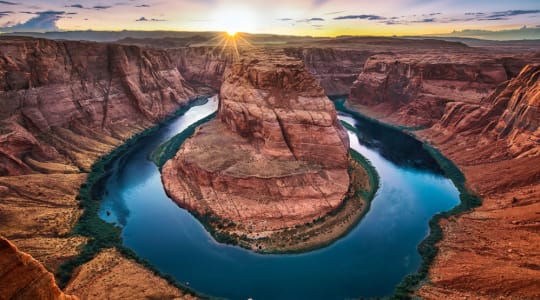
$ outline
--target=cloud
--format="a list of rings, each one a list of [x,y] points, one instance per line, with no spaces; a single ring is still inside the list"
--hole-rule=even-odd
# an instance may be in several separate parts
[[[73,4],[71,5],[66,5],[65,7],[75,8],[79,8],[81,9],[85,7],[81,4]]]
[[[312,5],[315,6],[320,6],[326,3],[327,2],[329,1],[327,0],[312,0]]]
[[[345,12],[345,10],[341,10],[343,11],[336,11],[325,13],[325,15],[329,15],[338,14]]]
[[[486,14],[482,12],[481,12],[466,12],[465,15],[472,16],[481,16]]]
[[[19,3],[17,3],[6,1],[0,1],[0,4],[9,5],[19,5]]]
[[[4,16],[7,16],[15,12],[11,11],[0,11],[0,18]]]
[[[57,21],[62,18],[65,13],[64,11],[45,11],[43,12],[36,12],[37,16],[32,18],[25,22],[4,27],[0,28],[0,31],[5,32],[34,32],[55,31],[59,29],[56,24]]]
[[[286,21],[291,21],[294,19],[288,18],[281,18],[276,20],[281,21],[288,22]]]
[[[308,22],[306,23],[315,22],[321,22],[325,20],[322,18],[316,17],[314,18],[305,19],[297,20],[296,22],[301,23]]]
[[[385,20],[386,18],[381,16],[375,15],[368,15],[364,14],[362,15],[351,15],[341,16],[333,18],[335,20],[342,20],[357,19],[376,20]]]
[[[492,13],[488,16],[486,17],[491,18],[506,17],[513,16],[529,14],[536,14],[540,13],[540,10],[506,10],[508,11],[494,12]]]
[[[436,19],[434,18],[425,18],[425,19],[414,21],[412,22],[417,23],[432,23],[436,21]]]
[[[159,22],[166,21],[168,20],[160,19],[156,19],[154,18],[148,19],[145,17],[141,17],[138,19],[134,21],[139,22]]]
[[[102,10],[106,9],[111,8],[111,6],[99,5],[95,5],[97,6],[93,6],[92,8],[98,10]]]
[[[142,8],[146,8],[151,7],[151,6],[147,4],[144,4],[140,5],[136,5],[136,7]]]

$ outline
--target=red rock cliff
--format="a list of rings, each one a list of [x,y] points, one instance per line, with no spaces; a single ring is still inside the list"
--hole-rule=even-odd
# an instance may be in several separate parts
[[[339,206],[347,191],[349,180],[347,172],[348,158],[348,139],[346,133],[337,120],[335,109],[313,77],[305,70],[301,62],[274,51],[255,54],[232,66],[221,88],[218,118],[200,127],[191,139],[186,141],[175,157],[165,164],[162,175],[166,190],[179,205],[202,214],[208,213],[233,222],[255,234],[304,224],[324,215]]]
[[[540,297],[539,256],[535,254],[540,243],[538,232],[538,212],[540,208],[540,64],[532,64],[525,67],[517,77],[500,85],[494,93],[478,104],[459,102],[448,104],[442,119],[431,128],[418,133],[422,137],[430,141],[457,164],[466,176],[468,186],[482,197],[482,206],[469,213],[441,222],[444,239],[439,243],[440,251],[430,271],[430,278],[435,286],[424,286],[419,293],[426,298],[473,296],[488,299],[502,298],[509,299],[535,299]]]
[[[374,55],[368,59],[362,72],[352,86],[350,93],[350,102],[357,105],[379,117],[395,123],[411,126],[431,126],[443,116],[447,103],[459,102],[478,103],[491,94],[499,84],[509,79],[514,73],[516,68],[525,64],[525,59],[500,59],[493,55],[486,55],[475,53],[438,53],[434,54],[380,54]]]
[[[144,50],[138,47],[84,42],[67,42],[22,38],[8,38],[0,42],[0,78],[5,78],[0,83],[0,97],[2,101],[0,108],[0,117],[3,121],[0,142],[2,149],[0,153],[1,168],[0,174],[8,175],[30,173],[34,168],[24,160],[49,161],[62,158],[61,150],[49,141],[44,141],[43,136],[60,128],[66,128],[73,132],[78,127],[84,127],[88,131],[101,132],[118,138],[122,136],[121,132],[138,127],[144,127],[156,122],[172,112],[194,95],[194,91],[179,72],[177,65],[165,51],[157,50]],[[83,133],[83,138],[88,137],[90,133]]]

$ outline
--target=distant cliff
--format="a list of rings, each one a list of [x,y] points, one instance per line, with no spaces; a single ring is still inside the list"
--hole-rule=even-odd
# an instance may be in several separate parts
[[[377,54],[370,57],[366,62],[362,71],[352,86],[350,93],[350,100],[351,104],[361,105],[364,109],[391,122],[411,126],[431,126],[443,116],[447,103],[458,102],[478,103],[491,94],[498,85],[516,75],[527,62],[527,58],[507,58],[475,53],[455,53],[445,54],[437,53],[435,54]]]
[[[365,63],[369,56],[373,55],[374,51],[355,49],[334,49],[329,47],[325,48],[319,48],[315,47],[309,48],[291,48],[284,48],[286,54],[290,56],[302,59],[308,71],[317,79],[327,95],[345,95],[349,93],[351,85],[362,71]]]

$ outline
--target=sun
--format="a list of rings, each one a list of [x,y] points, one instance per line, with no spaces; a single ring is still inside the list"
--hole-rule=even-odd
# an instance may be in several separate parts
[[[242,32],[254,32],[256,29],[256,12],[247,7],[225,7],[216,10],[214,19],[216,29],[226,32],[229,36],[234,37],[237,33]]]

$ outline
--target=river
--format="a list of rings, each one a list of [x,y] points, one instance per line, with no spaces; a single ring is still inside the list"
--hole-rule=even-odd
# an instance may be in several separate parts
[[[338,114],[341,120],[357,127],[362,134],[361,138],[349,131],[351,147],[372,162],[380,177],[380,187],[372,202],[370,210],[348,234],[330,245],[318,250],[299,254],[257,254],[241,248],[215,242],[196,219],[166,196],[160,178],[159,170],[148,158],[149,153],[157,146],[217,109],[217,96],[200,105],[193,106],[185,113],[138,142],[115,160],[103,193],[103,199],[99,214],[102,219],[122,227],[123,243],[164,273],[170,274],[179,281],[205,294],[232,299],[338,299],[388,296],[406,275],[415,271],[422,262],[416,247],[429,233],[428,221],[436,213],[448,210],[459,203],[459,193],[451,180],[445,177],[432,157],[422,148],[422,144],[406,134],[394,131],[368,120],[360,120],[343,113]]]

